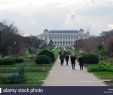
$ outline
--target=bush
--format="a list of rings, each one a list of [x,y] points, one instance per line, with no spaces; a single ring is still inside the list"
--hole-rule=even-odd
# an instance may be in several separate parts
[[[104,71],[113,72],[113,65],[105,61],[102,61],[98,64],[92,65],[88,65],[88,66],[87,69],[88,67],[88,72],[93,72]]]
[[[24,62],[23,58],[15,58],[15,63],[20,63]]]
[[[99,56],[98,55],[93,53],[88,53],[90,54],[86,54],[82,57],[84,58],[84,63],[87,64],[95,64],[99,63]]]
[[[102,72],[103,71],[113,71],[113,65],[107,62],[103,61],[102,60],[99,64],[99,66]]]
[[[97,66],[92,66],[88,68],[88,72],[97,72],[102,70],[100,68],[97,64]]]
[[[20,76],[24,76],[25,72],[25,70],[23,66],[24,65],[20,65],[18,68],[18,73]]]
[[[0,58],[0,65],[14,65],[15,63],[15,59],[13,58]]]
[[[16,63],[22,63],[24,60],[21,58],[8,57],[4,58],[0,58],[0,65],[14,65]]]
[[[7,75],[0,75],[0,82],[6,84],[13,84],[22,83],[26,81],[26,76],[24,75],[25,73],[23,66],[22,65],[18,67],[18,72],[16,73],[11,73]]]
[[[37,55],[44,55],[48,56],[51,60],[51,62],[54,62],[55,61],[55,57],[54,53],[48,50],[44,50],[42,51]]]
[[[24,76],[21,76],[17,73],[14,73],[4,76],[3,75],[0,79],[1,83],[6,84],[13,84],[22,83],[26,80]]]
[[[48,56],[44,55],[38,55],[35,62],[37,63],[35,64],[50,64],[51,62],[51,60]]]

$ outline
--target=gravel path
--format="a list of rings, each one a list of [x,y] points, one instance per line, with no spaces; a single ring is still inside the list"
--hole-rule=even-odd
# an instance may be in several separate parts
[[[83,71],[80,71],[79,66],[79,65],[76,61],[76,66],[75,70],[72,70],[71,65],[69,60],[69,67],[68,65],[67,67],[65,62],[64,65],[61,67],[59,58],[54,65],[48,76],[44,82],[43,86],[106,86],[103,82],[103,81],[97,78],[94,74],[90,73],[88,73],[85,67]]]

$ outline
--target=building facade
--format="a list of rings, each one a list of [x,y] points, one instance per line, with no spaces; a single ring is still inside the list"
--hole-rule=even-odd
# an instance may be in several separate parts
[[[62,45],[63,46],[67,46],[74,45],[77,41],[81,39],[85,39],[89,38],[89,32],[87,32],[85,33],[83,29],[77,30],[50,30],[50,31],[46,29],[42,32],[44,33],[38,36],[38,38],[39,38],[46,41],[48,45],[51,41],[54,45],[61,46]]]

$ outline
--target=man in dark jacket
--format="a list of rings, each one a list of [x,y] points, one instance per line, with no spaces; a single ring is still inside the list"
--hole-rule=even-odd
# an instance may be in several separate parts
[[[68,65],[69,57],[68,52],[65,57],[66,63],[68,67]]]
[[[72,69],[75,70],[75,63],[76,57],[73,55],[70,56],[71,61]]]
[[[60,54],[59,58],[61,62],[61,67],[63,65],[65,57],[65,51],[60,52],[62,53],[58,53]]]
[[[83,56],[80,56],[78,62],[79,60],[80,70],[83,70],[84,60]]]

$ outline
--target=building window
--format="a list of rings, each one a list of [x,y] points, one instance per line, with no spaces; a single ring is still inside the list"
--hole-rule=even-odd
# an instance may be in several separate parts
[[[56,44],[56,41],[54,41],[54,44]]]
[[[76,36],[74,36],[74,39],[76,39]]]
[[[56,40],[56,45],[58,45],[58,42]]]
[[[58,34],[57,39],[59,39],[59,35]]]
[[[53,43],[54,44],[55,44],[54,40]]]
[[[63,41],[63,46],[65,43],[65,41]]]
[[[62,45],[62,41],[60,41],[61,46]]]
[[[51,39],[51,36],[49,36],[49,39]]]
[[[71,36],[71,39],[73,39],[73,36]]]
[[[54,39],[56,39],[56,36],[54,36]]]
[[[60,39],[62,39],[62,36],[60,36]]]
[[[69,46],[70,45],[70,41],[68,41]]]
[[[70,36],[68,36],[68,39],[70,39]]]
[[[71,43],[72,44],[73,44],[72,40]]]
[[[58,44],[59,46],[59,41],[57,42]]]
[[[54,39],[54,36],[52,34],[52,39]]]

